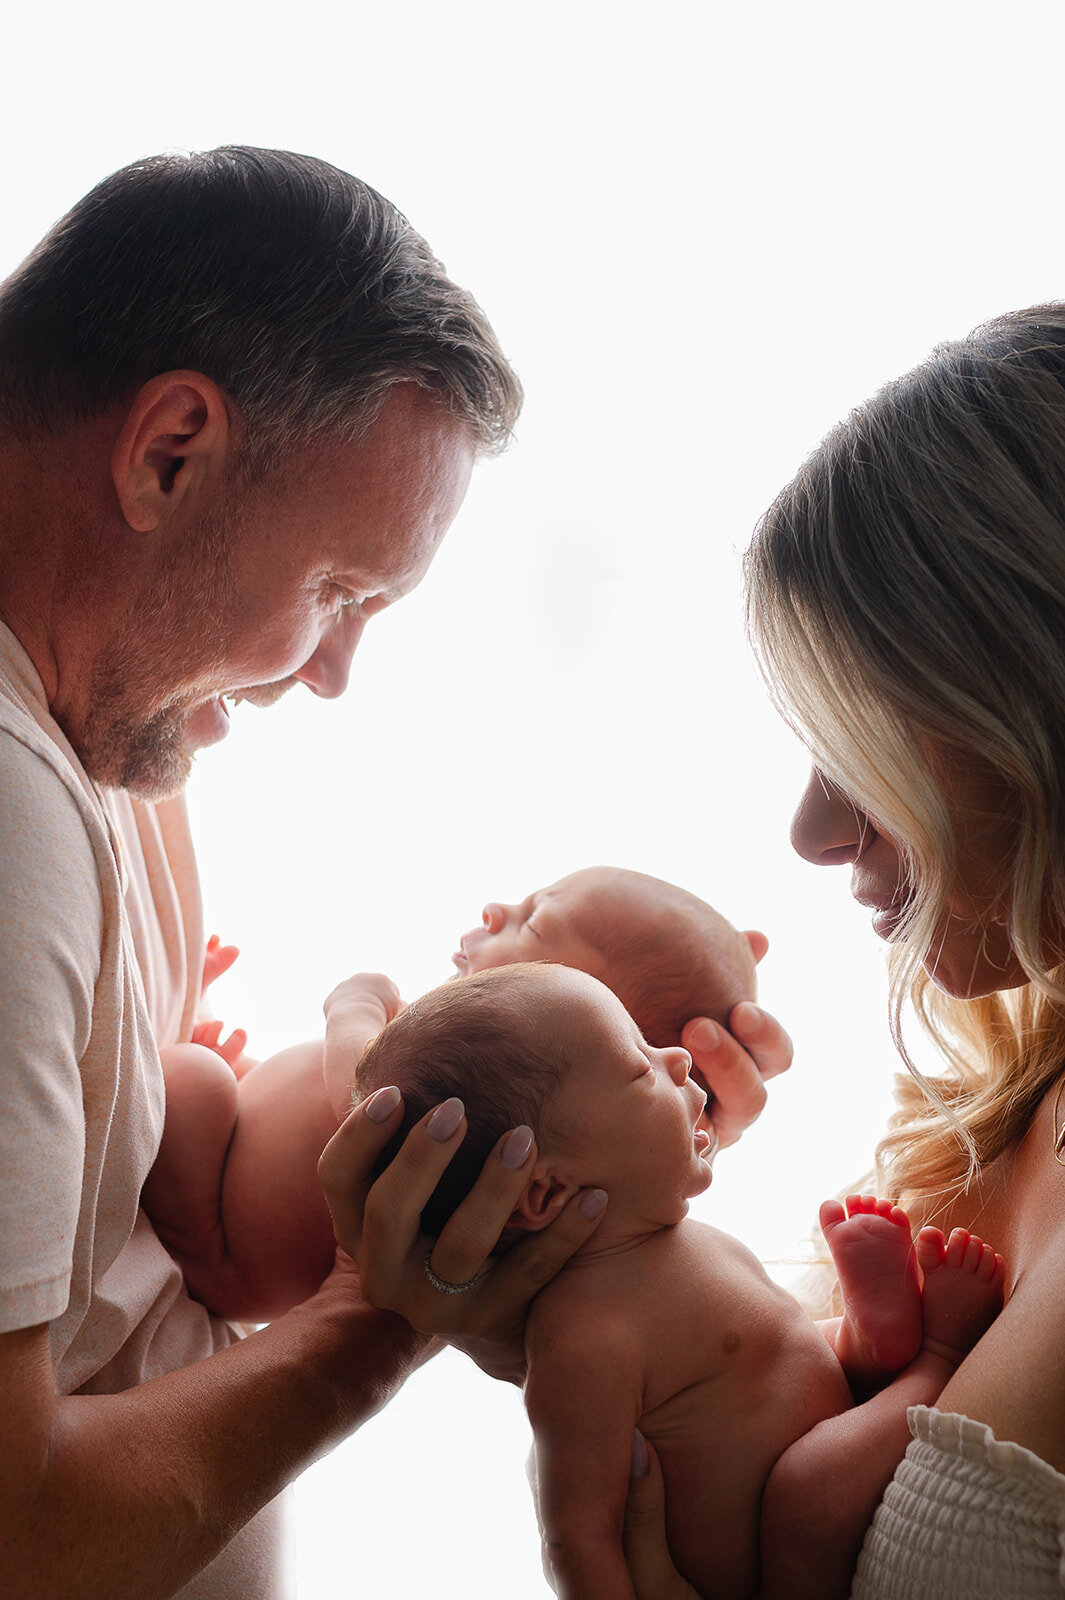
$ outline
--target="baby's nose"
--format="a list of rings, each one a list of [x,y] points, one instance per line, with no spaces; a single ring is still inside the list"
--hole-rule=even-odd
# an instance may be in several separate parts
[[[494,934],[499,932],[505,924],[505,913],[502,907],[496,903],[489,903],[484,907],[482,915],[483,924],[489,933]]]
[[[684,1085],[690,1073],[692,1065],[692,1059],[690,1054],[687,1050],[680,1047],[676,1047],[670,1051],[669,1070],[674,1081],[679,1085]]]

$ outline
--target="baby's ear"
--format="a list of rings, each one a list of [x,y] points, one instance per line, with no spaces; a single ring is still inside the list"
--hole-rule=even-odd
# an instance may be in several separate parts
[[[550,1224],[577,1190],[578,1185],[538,1166],[534,1171],[508,1222],[508,1226],[525,1231],[538,1231]]]

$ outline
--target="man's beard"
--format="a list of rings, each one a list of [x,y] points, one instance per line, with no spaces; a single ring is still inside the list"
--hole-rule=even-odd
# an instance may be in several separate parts
[[[149,581],[95,664],[84,726],[64,729],[89,776],[100,785],[122,789],[151,802],[178,794],[188,779],[194,757],[185,737],[192,714],[227,686],[228,620],[240,611],[231,568],[230,544],[239,526],[244,494],[235,486],[219,514],[197,530],[195,550],[185,549]],[[272,705],[296,679],[230,692],[257,705]]]

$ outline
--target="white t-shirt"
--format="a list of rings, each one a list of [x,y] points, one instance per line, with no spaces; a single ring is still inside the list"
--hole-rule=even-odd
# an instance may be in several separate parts
[[[202,919],[187,821],[180,800],[153,807],[95,789],[48,710],[39,676],[13,634],[0,623],[0,1332],[49,1322],[58,1392],[114,1393],[201,1359],[239,1338],[239,1331],[187,1297],[181,1275],[139,1207],[140,1190],[158,1149],[164,1114],[164,1088],[157,1046],[190,1037],[203,958]],[[182,1595],[200,1600],[259,1600],[279,1594],[277,1507],[268,1507]]]

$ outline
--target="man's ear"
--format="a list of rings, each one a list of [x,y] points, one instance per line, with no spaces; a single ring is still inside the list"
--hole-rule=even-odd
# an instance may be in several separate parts
[[[220,481],[221,471],[233,447],[232,421],[220,388],[201,373],[183,370],[161,374],[142,386],[131,404],[115,444],[111,464],[112,478],[121,511],[129,527],[136,532],[152,532],[180,506],[191,489],[211,480]]]
[[[769,949],[769,940],[765,934],[757,930],[745,930],[742,936],[747,942],[756,965],[760,963]]]
[[[578,1192],[579,1185],[537,1164],[525,1189],[510,1217],[507,1226],[529,1232],[542,1230],[555,1218],[574,1194]]]

